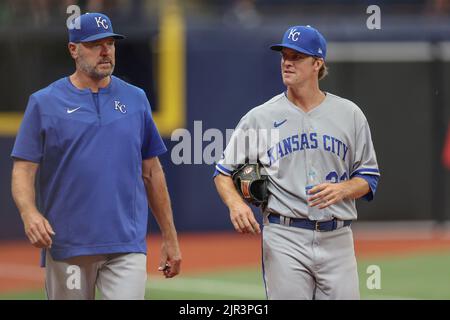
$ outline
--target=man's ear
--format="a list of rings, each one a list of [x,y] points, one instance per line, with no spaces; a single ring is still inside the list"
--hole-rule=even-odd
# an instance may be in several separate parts
[[[314,66],[317,71],[320,70],[320,69],[324,63],[325,62],[321,59],[315,59],[314,62]]]
[[[68,44],[68,48],[69,52],[73,59],[76,59],[78,56],[78,48],[76,43],[69,42]]]

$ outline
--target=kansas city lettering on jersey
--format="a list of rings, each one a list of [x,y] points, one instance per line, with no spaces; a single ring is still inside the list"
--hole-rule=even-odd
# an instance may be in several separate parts
[[[337,138],[328,135],[324,135],[319,139],[317,133],[301,133],[303,134],[298,134],[285,138],[266,151],[270,161],[269,166],[276,162],[280,159],[294,152],[301,151],[308,149],[316,149],[322,146],[323,150],[333,153],[344,161],[348,151],[348,146],[343,142]]]

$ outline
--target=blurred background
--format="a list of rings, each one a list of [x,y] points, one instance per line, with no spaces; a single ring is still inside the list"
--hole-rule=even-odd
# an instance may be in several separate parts
[[[212,179],[214,164],[190,157],[190,164],[173,164],[170,153],[177,142],[170,139],[176,128],[185,128],[192,133],[192,148],[211,144],[202,134],[208,129],[231,130],[246,112],[284,90],[279,69],[279,55],[268,49],[269,45],[280,41],[285,30],[292,25],[308,24],[320,30],[328,42],[327,63],[330,75],[321,82],[322,89],[354,101],[364,112],[369,122],[381,172],[376,199],[370,203],[358,202],[359,221],[354,225],[356,249],[359,263],[362,297],[369,299],[450,299],[450,239],[448,231],[449,208],[450,134],[446,139],[450,108],[450,0],[360,0],[184,0],[0,0],[0,298],[43,298],[42,270],[38,268],[38,251],[27,244],[20,218],[11,197],[10,182],[12,163],[10,156],[15,136],[30,94],[73,72],[74,64],[68,53],[66,21],[73,12],[67,13],[68,5],[78,5],[82,12],[103,12],[111,18],[115,32],[127,35],[127,40],[116,42],[116,75],[145,90],[152,106],[155,120],[170,151],[160,158],[165,170],[184,257],[185,273],[177,279],[165,281],[153,272],[157,263],[159,242],[157,225],[152,218],[149,222],[149,299],[256,299],[265,298],[260,270],[260,238],[234,235],[227,210],[218,197]],[[367,266],[380,265],[384,286],[372,290],[366,284]],[[374,13],[366,10],[371,4],[380,7],[381,29],[369,29],[367,22]]]

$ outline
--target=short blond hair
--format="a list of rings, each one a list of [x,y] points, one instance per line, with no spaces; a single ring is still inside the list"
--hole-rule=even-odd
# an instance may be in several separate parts
[[[328,68],[325,63],[326,62],[324,62],[321,67],[318,73],[318,80],[321,80],[325,78],[328,74]]]

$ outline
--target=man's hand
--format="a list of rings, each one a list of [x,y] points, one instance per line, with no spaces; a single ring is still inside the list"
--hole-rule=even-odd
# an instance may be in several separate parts
[[[354,177],[351,179],[343,182],[337,183],[327,183],[319,184],[308,191],[310,196],[308,200],[310,207],[318,206],[319,209],[323,209],[328,207],[341,201],[347,199],[357,199],[365,195],[370,192],[370,188],[368,183],[365,179],[358,177]]]
[[[22,214],[22,219],[24,224],[25,232],[30,241],[32,245],[38,248],[51,248],[52,242],[51,236],[56,235],[52,228],[47,219],[46,219],[38,212],[33,211],[26,214]]]
[[[178,242],[168,241],[163,241],[161,248],[161,256],[160,265],[158,270],[163,272],[164,276],[167,278],[172,278],[180,273],[181,258],[181,254],[179,248]]]
[[[250,207],[242,201],[238,201],[230,206],[230,215],[231,221],[234,227],[238,232],[242,233],[246,233],[259,234],[261,233],[259,225],[255,218],[253,213]]]
[[[241,233],[246,233],[259,234],[261,231],[258,223],[255,219],[254,215],[251,209],[244,201],[238,193],[231,177],[219,173],[214,179],[215,184],[220,196],[229,209],[230,213],[230,218],[235,230]]]
[[[348,194],[348,191],[344,183],[324,183],[316,186],[309,190],[309,195],[311,195],[308,200],[310,207],[318,206],[319,209],[323,209],[341,201],[347,198]]]

